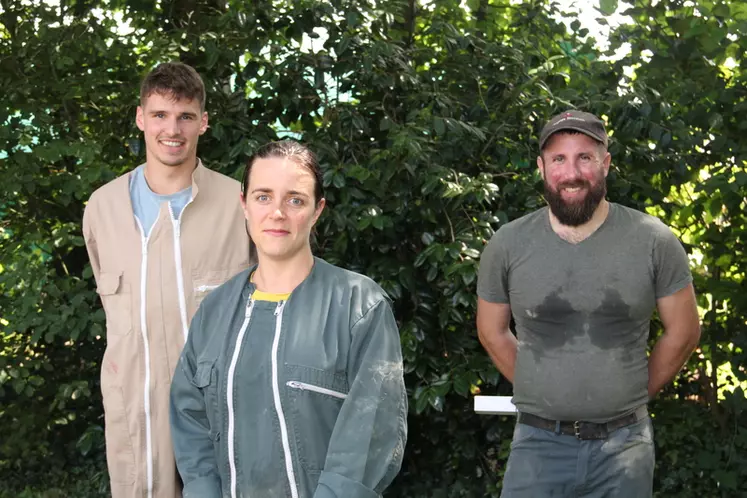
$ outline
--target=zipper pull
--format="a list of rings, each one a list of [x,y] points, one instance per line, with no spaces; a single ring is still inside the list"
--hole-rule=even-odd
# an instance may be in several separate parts
[[[245,311],[245,318],[249,318],[251,316],[254,304],[254,300],[250,297],[247,303],[247,305]]]
[[[177,217],[172,205],[172,201],[168,201],[167,206],[170,218],[171,218],[176,238],[178,239],[180,236],[180,219]]]
[[[281,301],[283,300],[279,301],[275,311],[274,314],[276,316],[280,315],[285,305],[285,301]]]

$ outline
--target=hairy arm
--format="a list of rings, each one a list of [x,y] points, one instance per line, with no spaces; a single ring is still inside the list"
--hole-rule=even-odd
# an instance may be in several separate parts
[[[493,303],[478,297],[477,314],[477,328],[480,341],[494,363],[503,376],[513,383],[517,351],[517,340],[510,329],[511,308],[509,304],[499,303]]]
[[[700,336],[700,326],[693,284],[688,285],[671,295],[657,299],[657,308],[664,327],[664,332],[662,336],[657,342],[649,359],[649,373],[648,394],[651,399],[667,384],[673,380],[699,342]]]

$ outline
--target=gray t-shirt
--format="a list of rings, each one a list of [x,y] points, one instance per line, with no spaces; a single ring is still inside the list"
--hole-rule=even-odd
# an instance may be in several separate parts
[[[174,219],[178,220],[182,210],[191,199],[192,191],[192,187],[190,186],[176,193],[168,195],[160,195],[153,192],[148,185],[144,175],[144,165],[140,165],[134,172],[130,180],[130,192],[133,209],[135,215],[140,222],[146,236],[149,235],[150,231],[158,216],[161,204],[165,202],[169,203],[170,211],[171,215]]]
[[[628,414],[647,402],[648,364],[646,352],[650,321],[657,299],[675,293],[692,281],[685,251],[670,229],[657,218],[611,202],[607,219],[590,237],[575,245],[562,240],[550,227],[548,208],[544,208],[502,226],[494,235],[481,256],[478,281],[478,296],[489,302],[510,304],[516,327],[518,343],[513,402],[519,410],[555,420],[580,420],[603,422]]]

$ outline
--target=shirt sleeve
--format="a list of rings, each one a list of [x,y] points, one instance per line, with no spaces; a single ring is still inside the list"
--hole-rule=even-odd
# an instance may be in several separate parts
[[[657,233],[653,250],[653,258],[655,277],[655,287],[657,299],[671,295],[682,289],[692,282],[692,276],[690,270],[688,257],[681,243],[668,227],[662,224],[661,229]]]
[[[171,432],[177,468],[184,484],[183,498],[222,498],[221,484],[207,412],[204,391],[209,389],[214,376],[212,363],[196,364],[195,359],[193,337],[200,332],[202,321],[201,307],[191,322],[189,334],[173,377],[170,394],[170,412]]]
[[[402,463],[406,438],[407,396],[404,383],[402,355],[399,334],[390,305],[386,300],[382,300],[371,308],[353,327],[350,359],[348,363],[348,379],[351,387],[339,413],[330,441],[323,471],[320,476],[314,498],[378,498],[382,492],[392,481],[399,471]]]
[[[503,227],[494,234],[481,255],[479,264],[477,290],[478,296],[483,300],[494,303],[509,304],[508,273],[508,237]]]

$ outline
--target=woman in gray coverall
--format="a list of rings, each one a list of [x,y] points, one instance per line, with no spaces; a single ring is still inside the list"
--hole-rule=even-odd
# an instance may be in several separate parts
[[[398,331],[389,301],[382,288],[365,276],[333,266],[311,254],[310,232],[325,207],[320,170],[313,152],[293,140],[266,144],[249,160],[242,185],[241,200],[251,237],[256,245],[258,264],[233,278],[206,296],[193,320],[171,387],[171,427],[178,470],[184,483],[184,498],[257,498],[280,497],[305,498],[377,498],[391,482],[401,467],[406,437],[407,404]]]

